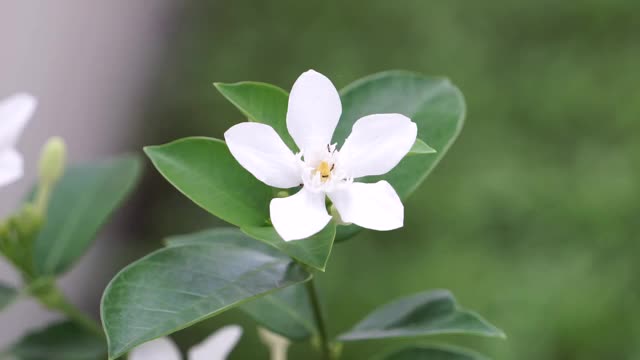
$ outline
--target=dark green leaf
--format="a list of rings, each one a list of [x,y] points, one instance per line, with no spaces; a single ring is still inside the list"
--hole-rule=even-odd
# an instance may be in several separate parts
[[[19,294],[17,290],[14,288],[1,284],[0,285],[0,311],[1,311],[6,307],[9,305],[14,301],[15,301]]]
[[[110,358],[117,358],[139,344],[171,333],[213,316],[257,297],[288,286],[307,281],[311,275],[278,251],[268,247],[256,251],[254,240],[249,247],[231,241],[226,243],[193,243],[161,249],[133,263],[121,271],[109,284],[102,298],[102,320],[108,337]]]
[[[293,340],[303,340],[309,337],[315,330],[312,310],[303,284],[288,287],[256,299],[241,306],[240,308],[270,330]],[[234,244],[254,248],[260,251],[270,251],[269,246],[248,236],[236,228],[216,228],[191,234],[168,237],[165,241],[168,246],[178,246],[188,244],[206,244],[219,243]]]
[[[435,149],[437,153],[424,156],[408,156],[392,171],[382,176],[364,178],[364,182],[373,182],[383,179],[388,181],[403,199],[407,198],[420,184],[443,157],[456,138],[462,127],[465,114],[465,103],[461,93],[447,78],[429,77],[402,71],[389,71],[372,75],[356,81],[341,91],[341,97],[343,110],[341,118],[333,138],[340,146],[349,134],[355,121],[366,115],[378,113],[401,113],[411,118],[418,125],[418,138]],[[336,240],[341,241],[356,234],[360,229],[353,225],[346,229],[339,229]]]
[[[255,82],[241,82],[232,84],[215,83],[216,88],[251,121],[263,123],[272,126],[292,151],[297,152],[297,147],[294,142],[289,133],[286,124],[286,118],[288,103],[288,93],[280,88],[270,84]]]
[[[94,334],[70,322],[63,322],[49,327],[26,336],[19,342],[11,347],[6,353],[9,359],[22,360],[103,360],[106,356],[106,344],[104,338]]]
[[[488,360],[485,357],[470,351],[459,348],[447,346],[413,346],[399,350],[378,359],[385,360]]]
[[[280,250],[291,257],[303,263],[319,270],[324,271],[331,252],[336,232],[336,225],[332,220],[325,228],[318,233],[306,239],[290,241],[284,241],[278,234],[273,227],[269,226],[255,227],[242,227],[242,231],[254,238],[262,241]]]
[[[34,256],[34,263],[37,272],[43,275],[60,274],[69,268],[86,250],[95,238],[97,232],[134,186],[140,174],[141,166],[139,159],[135,156],[127,156],[112,160],[82,165],[68,169],[53,191],[46,216],[46,222],[35,243]]]
[[[237,228],[227,227],[219,227],[192,233],[172,236],[168,237],[164,240],[166,246],[170,247],[194,244],[229,244],[254,248],[259,251],[267,252],[272,251],[271,247],[246,235]]]
[[[349,331],[340,335],[338,340],[345,341],[353,341],[386,338],[400,338],[447,334],[468,334],[501,337],[505,337],[504,333],[473,312],[459,308],[453,296],[447,290],[437,290],[424,292],[396,300],[377,309],[356,325]]]
[[[233,157],[225,143],[216,139],[197,137],[181,139],[165,145],[145,147],[145,151],[161,174],[174,186],[186,196],[204,209],[216,216],[232,224],[239,226],[262,226],[268,223],[269,215],[269,203],[272,198],[272,189],[258,180],[243,168]]]

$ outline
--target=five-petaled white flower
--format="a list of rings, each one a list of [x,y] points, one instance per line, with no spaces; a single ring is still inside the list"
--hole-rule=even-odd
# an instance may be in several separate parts
[[[23,159],[20,153],[17,152],[15,148],[16,143],[26,124],[32,115],[36,106],[36,102],[35,98],[27,94],[16,94],[4,100],[0,101],[0,187],[7,185],[21,178],[23,174]]]
[[[188,353],[188,360],[225,360],[239,340],[242,334],[242,328],[235,325],[231,325],[223,328],[211,335],[201,343],[191,348]],[[146,343],[137,347],[131,351],[128,357],[129,360],[182,360],[180,352],[175,344],[168,337],[164,337]]]
[[[379,114],[364,116],[355,122],[350,135],[339,150],[331,141],[342,112],[342,106],[337,90],[328,78],[317,72],[310,70],[301,75],[294,84],[290,94],[286,119],[287,129],[300,150],[299,154],[294,154],[286,145],[273,128],[265,124],[249,122],[237,124],[225,132],[225,140],[232,154],[239,163],[259,180],[272,187],[285,189],[303,186],[296,194],[285,198],[274,198],[270,204],[271,221],[278,234],[286,241],[304,239],[322,230],[331,219],[325,204],[325,196],[329,197],[344,222],[375,230],[390,230],[402,227],[404,218],[404,208],[399,196],[388,182],[367,183],[353,182],[360,177],[385,174],[395,167],[410,150],[416,139],[418,126],[402,114]]]

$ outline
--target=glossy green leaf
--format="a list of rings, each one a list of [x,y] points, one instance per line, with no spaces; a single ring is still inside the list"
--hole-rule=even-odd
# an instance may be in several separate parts
[[[488,360],[487,358],[476,353],[460,348],[448,346],[411,346],[391,353],[381,358],[375,358],[382,360]]]
[[[421,140],[420,139],[416,139],[416,141],[410,150],[411,151],[407,154],[409,155],[413,155],[430,154],[436,153],[436,150],[432,148]]]
[[[78,258],[82,256],[95,238],[97,232],[134,186],[141,172],[141,164],[137,156],[126,156],[107,161],[86,164],[70,168],[56,186],[52,194],[46,215],[46,221],[34,245],[34,264],[37,272],[43,275],[50,275],[59,274],[67,270]]]
[[[459,308],[451,293],[445,290],[423,292],[396,300],[377,309],[370,314],[349,331],[338,336],[340,341],[353,341],[386,338],[400,338],[448,334],[467,334],[498,337],[505,337],[504,333],[473,312]]]
[[[257,82],[241,82],[232,84],[216,83],[214,84],[221,94],[226,98],[234,105],[251,121],[263,123],[272,126],[292,151],[297,152],[297,148],[287,129],[286,122],[286,118],[288,103],[288,93],[279,87],[269,84]]]
[[[286,288],[242,305],[240,309],[247,313],[264,327],[291,340],[300,341],[305,340],[316,333],[312,309],[306,292],[305,285],[301,284]]]
[[[255,240],[247,239],[246,244],[233,242],[193,243],[170,247],[159,250],[133,263],[121,271],[109,284],[103,296],[101,309],[103,324],[108,338],[110,359],[117,358],[141,343],[172,333],[258,297],[282,288],[307,281],[311,275],[290,259],[276,250],[265,246],[257,251]]]
[[[216,216],[232,224],[239,226],[262,226],[268,224],[269,214],[269,203],[272,198],[272,189],[258,180],[243,168],[233,157],[225,143],[216,139],[199,137],[181,139],[164,145],[146,147],[145,151],[159,172],[174,186],[186,196],[204,209]]]
[[[0,311],[1,311],[12,303],[16,300],[19,294],[17,290],[15,288],[0,284]]]
[[[304,340],[315,332],[313,315],[304,285],[300,284],[288,287],[248,302],[239,308],[251,316],[265,327],[274,332],[293,340]],[[234,244],[249,247],[261,251],[270,251],[269,246],[248,236],[236,228],[216,228],[185,235],[172,236],[165,240],[167,246],[179,246],[189,244],[204,244],[221,243]]]
[[[389,71],[372,75],[356,81],[340,91],[343,110],[341,118],[333,138],[340,146],[349,134],[355,121],[366,115],[378,113],[400,113],[411,118],[418,125],[418,138],[438,152],[434,154],[405,157],[397,167],[387,174],[375,177],[367,177],[360,181],[375,182],[382,179],[387,180],[403,199],[407,198],[421,183],[443,157],[458,135],[462,127],[465,115],[465,103],[461,92],[446,78],[430,77],[403,71]],[[336,241],[341,241],[353,236],[359,232],[359,227],[352,225],[347,227],[339,226]]]
[[[332,250],[334,240],[336,233],[336,225],[332,220],[325,228],[318,233],[306,239],[290,241],[284,241],[278,234],[272,226],[252,227],[241,227],[242,231],[254,238],[262,241],[280,250],[291,257],[303,263],[321,271],[324,271]]]
[[[30,360],[103,360],[106,356],[106,344],[103,338],[80,327],[70,322],[66,322],[53,325],[28,335],[14,345],[5,353],[5,357],[0,356],[1,359]]]

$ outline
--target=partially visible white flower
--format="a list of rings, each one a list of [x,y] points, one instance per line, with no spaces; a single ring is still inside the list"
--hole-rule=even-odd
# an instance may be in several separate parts
[[[23,159],[21,155],[15,148],[17,141],[25,126],[35,110],[36,104],[36,100],[33,96],[26,94],[15,94],[6,99],[0,101],[0,187],[7,185],[21,178],[23,174]]]
[[[288,339],[282,336],[261,327],[258,327],[258,333],[261,340],[270,350],[270,360],[287,360],[287,355],[288,349],[291,343]]]
[[[242,334],[242,330],[241,326],[231,325],[223,328],[214,333],[202,342],[189,350],[187,360],[225,360],[238,342]],[[146,343],[139,346],[132,350],[128,356],[128,360],[182,360],[180,352],[175,344],[167,337],[164,337]]]
[[[225,132],[225,140],[231,152],[238,162],[258,179],[270,186],[284,189],[302,186],[301,190],[289,197],[273,199],[270,204],[270,213],[273,226],[285,241],[304,239],[322,230],[331,219],[325,204],[325,195],[332,201],[342,221],[375,230],[392,230],[403,226],[404,208],[399,196],[388,182],[365,183],[353,182],[358,178],[385,174],[395,167],[410,150],[417,138],[417,125],[402,114],[379,114],[364,116],[355,122],[350,135],[340,149],[331,141],[342,111],[340,97],[335,87],[327,77],[310,69],[301,75],[294,84],[289,97],[287,116],[287,129],[300,150],[299,154],[294,154],[285,144],[272,127],[264,124],[249,122],[237,124]]]

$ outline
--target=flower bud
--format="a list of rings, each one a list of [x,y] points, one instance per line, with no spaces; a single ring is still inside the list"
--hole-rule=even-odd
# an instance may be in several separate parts
[[[39,162],[39,174],[42,182],[48,184],[53,184],[58,181],[64,172],[66,157],[66,146],[63,140],[58,137],[52,137],[47,142],[43,148]]]

